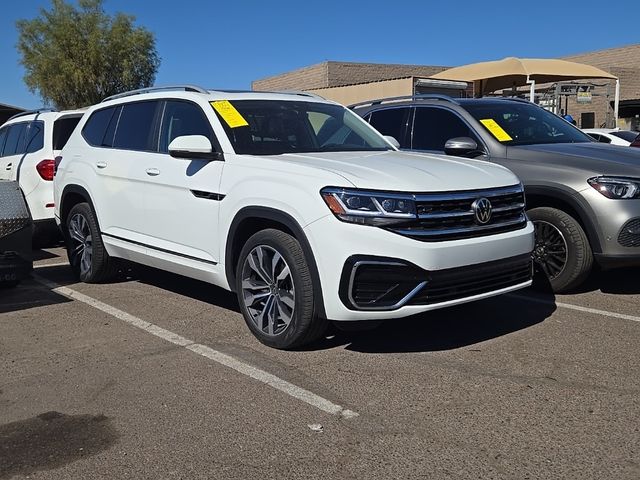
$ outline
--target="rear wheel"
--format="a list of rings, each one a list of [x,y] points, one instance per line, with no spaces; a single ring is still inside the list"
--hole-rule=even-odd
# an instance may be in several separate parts
[[[293,236],[275,229],[266,229],[255,234],[249,239],[242,249],[237,267],[236,290],[240,307],[247,325],[254,335],[263,343],[274,348],[287,349],[299,347],[320,337],[326,329],[328,322],[315,314],[315,300],[311,274],[300,244]]]
[[[80,280],[87,283],[97,283],[107,281],[116,275],[117,269],[116,261],[109,256],[103,244],[96,219],[88,203],[81,203],[74,206],[68,214],[66,222],[66,238],[68,258],[72,269]]]
[[[535,245],[533,255],[537,269],[546,276],[554,292],[561,293],[574,289],[584,282],[592,270],[593,262],[593,255],[586,234],[576,219],[561,210],[548,207],[540,207],[529,210],[528,215],[535,227]]]

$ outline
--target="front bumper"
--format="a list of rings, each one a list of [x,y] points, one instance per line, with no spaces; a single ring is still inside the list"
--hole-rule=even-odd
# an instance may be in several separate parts
[[[592,245],[597,263],[604,268],[613,268],[619,266],[633,266],[640,265],[640,200],[614,200],[606,198],[590,187],[589,189],[580,193],[591,206],[595,214],[595,222],[600,246],[599,250],[596,245]]]
[[[426,299],[431,288],[424,285],[402,304],[390,307],[363,309],[349,300],[345,284],[350,277],[349,264],[353,264],[354,255],[362,259],[381,257],[394,260],[401,264],[410,265],[412,270],[406,274],[422,280],[412,285],[416,286],[423,281],[431,281],[435,288],[437,279],[442,279],[441,286],[451,292],[464,283],[464,276],[473,270],[472,265],[482,269],[482,265],[529,255],[534,247],[533,225],[529,222],[524,229],[493,235],[457,240],[437,242],[421,242],[379,228],[345,223],[332,216],[327,216],[307,226],[305,232],[314,253],[322,288],[326,316],[333,320],[357,320],[398,318],[418,313],[489,297],[528,286],[531,282],[530,276],[520,277],[523,281],[518,283],[497,281],[491,286],[491,279],[481,288],[450,296],[446,293],[434,302],[434,295]],[[456,277],[456,272],[463,272],[462,277]]]

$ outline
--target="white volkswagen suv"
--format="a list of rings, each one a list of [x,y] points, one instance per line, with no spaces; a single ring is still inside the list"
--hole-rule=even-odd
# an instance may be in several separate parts
[[[216,91],[189,86],[143,89],[109,98],[88,110],[64,149],[55,179],[56,215],[66,237],[71,267],[83,282],[102,282],[116,273],[121,258],[208,282],[235,292],[248,327],[260,341],[275,348],[295,348],[322,335],[328,320],[347,321],[390,319],[493,296],[531,285],[533,229],[524,212],[524,195],[519,180],[506,168],[480,161],[401,152],[365,122],[344,107],[311,94]]]

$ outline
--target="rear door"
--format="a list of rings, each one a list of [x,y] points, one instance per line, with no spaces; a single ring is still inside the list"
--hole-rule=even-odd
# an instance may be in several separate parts
[[[21,160],[24,154],[25,138],[28,126],[28,122],[15,123],[9,126],[6,136],[5,143],[0,163],[0,179],[7,180],[17,180],[18,168]]]
[[[8,180],[7,176],[6,163],[4,158],[2,155],[3,150],[9,129],[9,126],[4,126],[6,127],[0,128],[0,180]]]
[[[125,248],[146,242],[145,228],[147,215],[145,211],[144,183],[147,179],[143,169],[147,160],[155,154],[154,149],[156,134],[156,112],[162,102],[155,100],[130,103],[95,111],[84,125],[82,133],[88,143],[95,147],[86,161],[97,177],[97,181],[92,182],[92,194],[102,233]]]

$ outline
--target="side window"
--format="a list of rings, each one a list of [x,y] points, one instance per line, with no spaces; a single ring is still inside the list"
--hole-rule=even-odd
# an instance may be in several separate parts
[[[168,153],[168,146],[177,136],[192,135],[202,135],[206,137],[215,145],[212,130],[209,122],[202,110],[198,105],[185,101],[171,100],[166,102],[162,123],[159,141],[159,151],[162,153]]]
[[[3,152],[3,156],[9,156],[17,154],[24,153],[24,140],[27,127],[27,123],[18,123],[10,126],[5,145]]]
[[[71,134],[81,119],[81,115],[76,117],[64,117],[59,119],[54,122],[53,133],[53,150],[62,150],[69,138]]]
[[[394,137],[400,144],[402,148],[409,148],[405,139],[404,133],[407,120],[410,109],[406,107],[401,108],[389,108],[373,112],[368,122],[382,134]]]
[[[0,157],[4,156],[2,154],[7,135],[8,131],[8,127],[3,127],[5,128],[0,129]]]
[[[444,151],[444,146],[447,140],[457,137],[470,137],[480,145],[482,145],[476,135],[464,121],[451,111],[440,108],[417,107],[416,110],[412,135],[412,148],[418,150],[436,151],[440,152]]]
[[[36,152],[40,150],[44,147],[44,122],[40,121],[34,121],[29,124],[26,135],[26,140],[25,153],[32,153]]]
[[[104,146],[103,142],[107,128],[117,108],[118,107],[112,107],[93,112],[84,126],[82,130],[82,135],[89,144],[93,146]]]
[[[145,101],[136,103],[124,104],[119,119],[113,143],[114,148],[143,151],[156,151],[153,141],[154,133],[154,122],[157,108],[160,103],[159,101]]]

